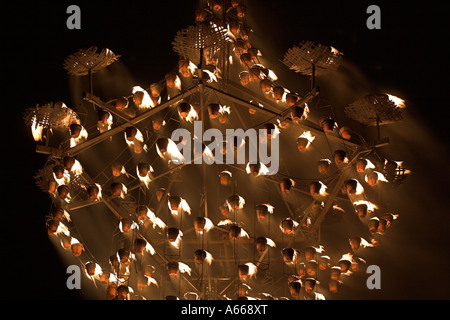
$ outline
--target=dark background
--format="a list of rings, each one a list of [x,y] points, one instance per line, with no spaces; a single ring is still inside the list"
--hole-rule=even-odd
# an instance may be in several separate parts
[[[444,1],[245,1],[248,7],[249,21],[258,37],[258,45],[267,58],[293,87],[304,84],[305,78],[289,70],[279,62],[287,50],[301,40],[312,40],[333,46],[345,54],[349,73],[355,80],[349,84],[355,92],[364,89],[386,90],[405,99],[410,120],[407,124],[388,129],[384,132],[400,139],[388,148],[402,152],[414,174],[399,194],[399,203],[403,210],[399,232],[390,247],[390,256],[396,259],[383,264],[383,289],[378,299],[449,299],[448,239],[449,211],[448,198],[448,91],[448,12]],[[46,236],[44,218],[48,211],[48,198],[36,187],[33,177],[45,163],[46,157],[35,152],[35,143],[22,118],[24,111],[42,101],[63,100],[70,106],[73,102],[67,73],[62,67],[64,58],[80,49],[94,45],[100,48],[108,48],[121,55],[120,63],[124,68],[125,81],[146,85],[159,80],[176,65],[178,58],[171,45],[176,32],[192,24],[195,10],[203,1],[145,1],[72,2],[60,1],[56,4],[43,2],[20,4],[16,2],[2,3],[2,84],[3,161],[2,182],[3,188],[2,277],[9,288],[1,293],[2,299],[79,299],[78,292],[67,290],[65,266]],[[81,30],[67,30],[66,25],[66,8],[71,4],[79,4],[82,14]],[[367,30],[366,25],[366,9],[372,3],[381,7],[381,30]],[[328,96],[343,97],[332,90],[340,91],[339,86],[329,86]]]

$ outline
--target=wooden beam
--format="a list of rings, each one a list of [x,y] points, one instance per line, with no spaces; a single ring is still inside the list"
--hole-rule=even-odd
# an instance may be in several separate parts
[[[181,100],[189,96],[193,93],[198,91],[198,87],[196,86],[153,108],[148,110],[137,116],[127,121],[122,123],[115,127],[93,138],[89,139],[82,143],[76,146],[62,150],[59,156],[61,157],[66,155],[73,156],[77,155],[83,151],[88,149],[114,135],[122,131],[126,128],[130,126],[135,125],[153,115],[166,108],[171,106]]]

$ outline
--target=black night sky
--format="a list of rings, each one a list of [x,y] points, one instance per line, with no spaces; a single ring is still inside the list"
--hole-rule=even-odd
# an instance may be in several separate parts
[[[448,180],[450,176],[448,146],[448,82],[448,11],[443,1],[277,1],[246,0],[250,23],[253,27],[258,46],[269,61],[273,61],[272,69],[281,71],[285,83],[295,86],[309,80],[289,70],[280,62],[288,49],[302,40],[313,40],[333,46],[342,52],[349,64],[347,76],[355,78],[351,90],[360,90],[359,86],[381,91],[387,90],[406,100],[407,112],[417,127],[386,128],[386,136],[392,129],[393,137],[403,137],[409,144],[398,146],[393,140],[389,150],[400,149],[413,174],[399,195],[407,212],[402,212],[398,235],[393,237],[391,256],[397,257],[384,272],[383,290],[376,298],[392,300],[446,300],[450,298],[449,289],[450,282],[448,245],[449,237]],[[3,186],[2,281],[8,287],[0,293],[1,299],[51,300],[80,298],[77,292],[67,290],[65,266],[46,235],[44,218],[48,211],[48,197],[36,187],[33,177],[45,164],[46,156],[35,153],[35,143],[22,117],[25,110],[43,101],[63,100],[69,106],[73,104],[68,74],[63,68],[64,58],[80,49],[89,47],[108,48],[121,55],[120,62],[126,82],[148,85],[159,80],[177,64],[178,57],[171,47],[176,32],[193,24],[194,12],[203,1],[110,1],[96,2],[26,2],[22,4],[12,1],[2,4],[2,87],[3,159],[2,179]],[[66,25],[66,7],[77,3],[82,11],[81,30],[67,30]],[[366,26],[366,9],[372,3],[381,7],[381,30],[368,30]],[[419,127],[427,136],[414,137]],[[338,92],[341,85],[329,86]],[[329,89],[328,95],[340,94]],[[112,79],[110,90],[116,89]],[[343,97],[339,103],[347,102]]]

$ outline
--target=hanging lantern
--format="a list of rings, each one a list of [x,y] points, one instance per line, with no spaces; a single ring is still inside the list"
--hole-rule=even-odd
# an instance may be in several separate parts
[[[273,96],[276,101],[280,101],[282,100],[284,96],[285,90],[282,86],[274,86],[273,89]]]
[[[303,107],[299,106],[293,106],[291,110],[291,117],[293,121],[297,122],[305,119],[305,110]]]
[[[289,193],[292,187],[295,186],[295,182],[291,179],[288,178],[281,180],[280,184],[280,188],[282,193]]]
[[[121,231],[125,233],[130,232],[133,228],[133,224],[134,224],[132,220],[128,218],[122,218],[120,223],[121,229]]]
[[[83,128],[80,124],[74,123],[69,126],[70,132],[72,138],[78,138],[80,135]]]
[[[331,162],[329,159],[322,159],[318,161],[318,170],[320,174],[324,174],[328,172],[327,171]]]
[[[202,264],[206,261],[208,264],[209,265],[211,264],[213,259],[211,254],[205,250],[199,249],[195,251],[194,256],[194,262],[197,264]]]
[[[245,26],[241,26],[240,31],[241,35],[244,40],[248,40],[250,36],[253,31],[250,27]]]
[[[361,158],[356,161],[356,168],[357,172],[362,173],[365,171],[368,164],[368,160],[363,158]]]
[[[362,187],[356,179],[349,179],[344,182],[344,185],[348,194],[361,194],[363,191]]]
[[[351,260],[350,260],[346,258],[342,258],[338,263],[339,269],[340,267],[341,275],[342,273],[344,274],[350,271],[351,264]]]
[[[296,95],[292,93],[288,93],[286,96],[286,102],[289,107],[291,107],[295,105],[299,99],[300,98]],[[303,115],[303,110],[302,113]],[[295,121],[294,118],[293,120]],[[301,108],[300,106],[299,108]]]
[[[213,119],[217,118],[219,114],[220,109],[220,105],[216,103],[212,103],[207,106],[207,107],[209,115],[210,118]]]
[[[339,166],[340,165],[345,164],[343,163],[348,163],[348,159],[346,156],[346,152],[343,150],[336,150],[334,153],[334,160],[335,164]]]
[[[199,233],[207,232],[208,231],[214,226],[211,220],[205,217],[197,217],[194,221],[194,230]]]
[[[117,293],[117,285],[114,283],[110,283],[112,284],[109,284],[106,291],[108,300],[109,299],[112,300],[116,297]]]
[[[338,266],[334,266],[330,268],[330,280],[334,281],[338,281],[340,277],[341,273],[341,268]]]
[[[226,204],[222,205],[221,206],[220,204],[219,209],[222,215],[227,216],[229,215],[230,211],[229,206]]]
[[[317,251],[315,247],[309,246],[304,249],[304,252],[306,261],[315,260],[315,258]]]
[[[260,220],[264,220],[266,218],[268,214],[272,214],[274,207],[268,204],[260,204],[262,205],[257,205],[255,209],[256,211],[257,218]]]
[[[125,173],[125,170],[121,163],[113,163],[111,167],[112,173],[114,177],[118,177],[123,173]]]
[[[266,250],[267,246],[267,238],[263,237],[260,237],[255,240],[256,248],[259,252],[262,252]]]
[[[372,233],[377,233],[378,231],[379,225],[380,223],[379,218],[375,217],[374,217],[369,220],[367,226],[368,224],[369,231]]]
[[[222,8],[222,1],[220,0],[210,0],[210,8],[215,11],[220,11]]]
[[[64,178],[64,167],[60,165],[55,165],[52,170],[54,174],[54,177],[59,180]]]
[[[343,139],[350,140],[352,135],[352,132],[350,128],[346,126],[340,127],[339,134]]]
[[[53,235],[57,232],[60,222],[58,220],[54,219],[49,219],[46,223],[48,235]]]
[[[314,140],[315,138],[311,133],[310,131],[304,131],[302,135],[297,138],[297,147],[299,151],[305,151],[310,145]]]
[[[155,192],[158,202],[161,201],[162,198],[166,192],[165,188],[160,188]]]
[[[341,282],[337,280],[332,280],[328,282],[328,288],[329,292],[333,294],[337,294],[340,290],[341,284]]]
[[[312,293],[314,291],[317,281],[316,279],[312,278],[308,278],[306,279],[305,280],[305,291],[308,293]]]
[[[300,293],[302,286],[301,282],[299,280],[295,280],[295,281],[290,282],[288,286],[289,288],[290,294],[295,297],[299,297],[298,296]]]
[[[316,277],[318,268],[318,264],[317,261],[313,260],[311,260],[306,262],[306,274],[311,277]]]
[[[247,10],[246,6],[241,4],[236,7],[237,16],[240,18],[244,18],[246,14]]]
[[[259,49],[252,47],[247,50],[247,51],[251,56],[253,61],[257,61],[258,60],[258,56],[262,55],[261,54],[259,50]]]
[[[222,171],[219,175],[219,179],[220,183],[222,186],[226,186],[228,185],[230,181],[232,176],[231,172],[227,171]]]
[[[245,52],[240,55],[240,60],[242,64],[246,67],[251,67],[249,66],[253,63],[253,59],[250,53],[246,52]]]
[[[264,237],[258,237],[255,241],[255,243],[257,251],[262,252],[264,252],[267,248],[267,246],[274,247],[276,247],[276,245],[274,241],[272,239]]]
[[[172,227],[167,229],[167,238],[169,242],[176,242],[179,237],[180,233],[180,230],[176,228]]]
[[[260,81],[260,87],[263,93],[267,94],[273,91],[272,87],[273,89],[273,82],[269,79],[264,79]]]
[[[336,125],[335,121],[329,117],[327,116],[323,116],[319,118],[319,124],[325,133],[330,134],[333,132]]]
[[[237,210],[242,209],[245,203],[245,200],[240,196],[236,194],[229,196],[227,200],[227,201],[230,211],[233,210]]]
[[[299,278],[302,278],[306,276],[306,264],[302,262],[297,265],[297,273]]]
[[[138,90],[134,92],[133,97],[133,102],[134,102],[136,106],[138,106],[142,105],[145,96],[145,92],[140,90]]]
[[[328,270],[330,267],[331,258],[328,256],[320,256],[318,260],[318,266],[319,272],[322,271]]]
[[[111,192],[113,197],[119,197],[124,198],[126,191],[126,187],[121,183],[115,182],[111,184]]]
[[[149,163],[142,163],[138,163],[137,168],[138,174],[140,177],[144,177],[148,176],[149,173],[153,171]]]
[[[60,199],[65,200],[70,198],[69,193],[70,190],[68,186],[64,185],[61,185],[57,187],[57,191]]]
[[[117,251],[117,256],[119,260],[119,262],[123,264],[127,264],[130,260],[130,256],[131,252],[128,249],[122,248]]]
[[[228,28],[230,32],[234,35],[235,35],[240,32],[240,23],[236,21],[230,21],[228,24]]]
[[[62,208],[53,208],[52,211],[52,218],[57,221],[61,221],[64,215],[64,209]]]
[[[327,195],[326,191],[327,187],[320,181],[312,181],[309,186],[310,190],[310,194],[313,196],[325,196]]]
[[[81,256],[82,252],[84,249],[83,245],[81,243],[77,242],[71,244],[71,249],[73,256],[77,257]]]
[[[105,132],[110,129],[112,122],[112,116],[108,111],[101,109],[98,111],[97,126],[100,133],[101,133]]]
[[[135,253],[143,254],[141,253],[143,253],[145,249],[147,244],[146,240],[139,238],[137,238],[134,243],[134,249]]]
[[[101,196],[101,190],[99,186],[97,185],[92,185],[87,188],[87,192],[89,200],[93,201],[97,201]]]
[[[136,128],[132,126],[125,128],[125,136],[127,141],[132,142],[136,139],[136,134],[137,136],[138,132],[137,128]]]
[[[242,228],[237,225],[231,225],[229,231],[229,237],[231,240],[235,240],[239,238],[241,236]]]
[[[280,223],[280,228],[283,234],[289,235],[294,234],[294,227],[295,229],[298,225],[299,224],[295,221],[289,218],[287,218]]]
[[[253,263],[247,263],[245,264],[238,265],[238,275],[240,279],[245,281],[246,280],[256,274],[257,268]]]
[[[250,73],[247,71],[242,71],[242,73],[241,71],[239,75],[240,81],[240,83],[245,86],[246,85],[250,82]]]
[[[115,99],[109,102],[110,105],[114,108],[119,111],[123,111],[124,109],[128,107],[129,103],[128,99],[125,97],[122,97]]]
[[[183,118],[187,118],[191,110],[192,106],[188,103],[185,102],[181,102],[178,106],[178,111],[181,117]]]
[[[283,262],[288,263],[288,264],[296,262],[297,257],[297,253],[298,254],[296,250],[292,248],[284,248],[282,251]]]
[[[252,175],[253,176],[258,176],[261,168],[261,164],[259,162],[257,163],[249,163],[248,166],[248,173]]]
[[[258,81],[261,77],[261,68],[258,66],[254,66],[250,68],[248,72],[249,74],[249,81],[254,82]]]

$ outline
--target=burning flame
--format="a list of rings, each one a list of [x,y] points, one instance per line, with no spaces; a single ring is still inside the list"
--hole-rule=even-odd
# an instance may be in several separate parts
[[[147,286],[150,286],[152,284],[156,285],[158,288],[159,286],[157,282],[154,278],[144,275],[144,276],[147,280]]]
[[[166,225],[160,218],[156,217],[155,213],[148,208],[147,207],[146,220],[148,219],[152,224],[154,229],[156,225],[157,226],[162,229],[166,229]],[[146,221],[142,221],[143,224]]]
[[[249,263],[245,263],[249,268],[248,277],[250,277],[250,278],[256,274],[257,270],[257,266],[254,264],[250,262]]]
[[[242,209],[243,208],[245,204],[245,200],[242,196],[238,196],[239,198],[238,209]],[[231,205],[228,200],[227,198],[225,205],[226,204],[228,207],[229,211],[233,210]]]
[[[264,205],[266,207],[269,213],[269,214],[273,214],[274,210],[274,207],[272,205],[268,204],[261,204]]]
[[[64,168],[63,177],[59,179],[58,179],[53,171],[53,175],[55,182],[56,180],[57,186],[64,185],[69,185],[70,181],[70,173],[66,170]]]
[[[213,222],[208,218],[204,217],[202,218],[205,220],[205,224],[203,228],[203,231],[198,231],[197,230],[198,234],[203,234],[203,232],[207,232],[211,230],[214,226]]]
[[[187,274],[191,275],[191,268],[187,265],[181,262],[178,262],[179,267],[179,271],[183,273],[189,273]]]
[[[78,137],[76,138],[71,138],[70,141],[70,148],[72,148],[80,143],[84,141],[88,138],[88,133],[86,129],[82,126],[81,131]]]
[[[275,242],[271,239],[269,238],[265,238],[267,242],[267,246],[268,245],[273,248],[277,247],[276,246]]]
[[[310,131],[304,131],[306,132],[302,132],[304,133],[298,137],[301,138],[303,138],[307,140],[308,142],[306,146],[305,145],[305,149],[309,147],[312,142],[313,142],[315,138],[311,133]]]
[[[377,175],[377,181],[379,181],[388,182],[388,181],[383,174],[377,171],[371,171]],[[368,175],[365,175],[365,181],[368,182]]]
[[[173,215],[178,215],[179,212],[185,212],[189,214],[190,216],[191,212],[191,209],[186,200],[182,198],[177,209],[172,209],[171,206],[170,199],[168,199],[168,203],[169,209]]]
[[[151,246],[149,242],[146,241],[145,251],[151,254],[152,255],[154,255],[156,253],[155,249]]]
[[[198,120],[198,114],[197,112],[192,105],[190,105],[190,109],[188,115],[185,117],[183,117],[179,112],[180,117],[186,121],[191,123],[195,120]]]
[[[37,122],[36,117],[35,115],[32,120],[31,130],[32,132],[33,137],[35,141],[42,141],[42,138],[44,126],[41,125]]]
[[[110,130],[113,123],[113,117],[111,113],[110,112],[108,119],[107,119],[105,124],[98,123],[97,128],[100,132],[101,133],[105,132],[106,131]]]
[[[70,236],[70,232],[67,226],[65,225],[61,222],[59,222],[58,226],[54,234],[58,236],[62,234],[66,236]]]
[[[323,183],[320,181],[319,182],[321,185],[321,187],[319,191],[319,195],[322,196],[328,196],[328,193],[326,192],[327,188],[327,186]]]
[[[138,228],[138,225],[134,222],[132,222],[130,229],[133,230]],[[119,224],[119,229],[122,233],[124,232],[123,229],[123,224],[121,220]]]
[[[405,108],[405,100],[402,99],[398,97],[388,94],[386,94],[391,102],[392,102],[397,106],[395,107],[401,108]]]
[[[353,204],[355,207],[359,205],[366,205],[367,207],[367,212],[370,213],[374,212],[378,207],[377,205],[365,200],[361,200],[353,203]]]
[[[81,163],[76,159],[74,159],[74,163],[70,171],[73,173],[77,175],[81,175],[83,173],[83,169]]]
[[[167,138],[168,142],[167,149],[163,154],[159,148],[157,144],[156,146],[157,152],[159,156],[163,159],[167,158],[165,157],[170,157],[170,159],[174,164],[178,165],[183,163],[184,161],[184,157],[173,140]]]
[[[154,107],[155,105],[149,94],[149,93],[139,86],[134,86],[132,89],[132,94],[134,94],[139,91],[142,92],[143,92],[144,95],[141,104],[137,106],[140,109],[149,109]]]
[[[139,177],[140,181],[144,183],[147,188],[148,188],[150,181],[151,183],[151,179],[150,175],[154,172],[154,170],[152,166],[150,166],[150,171],[147,175],[143,176],[142,177],[139,173],[138,165],[136,168],[138,179]]]
[[[269,169],[262,163],[259,162],[260,168],[258,172],[257,176],[262,175],[267,175],[269,173]],[[249,175],[251,172],[250,165],[251,163],[249,162],[246,167],[246,171]]]
[[[226,226],[234,223],[229,219],[225,219],[225,220],[218,221],[220,222],[216,225],[219,226]]]

